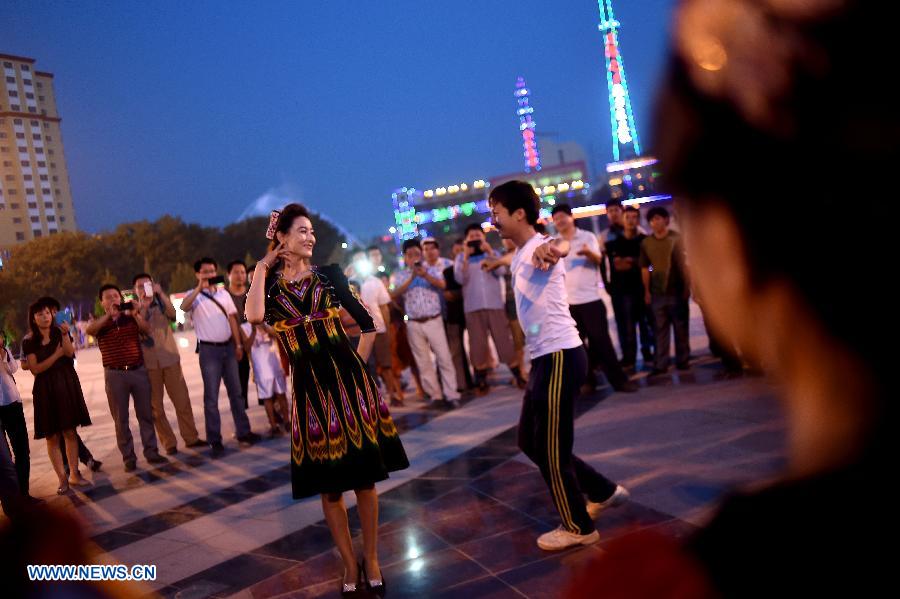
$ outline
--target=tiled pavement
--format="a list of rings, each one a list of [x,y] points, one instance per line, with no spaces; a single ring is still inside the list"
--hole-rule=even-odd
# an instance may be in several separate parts
[[[500,384],[492,394],[468,403],[459,411],[443,412],[417,407],[394,411],[413,466],[378,485],[381,496],[380,554],[390,597],[554,597],[573,571],[601,551],[604,544],[629,527],[654,527],[676,536],[688,534],[704,518],[713,502],[732,486],[772,475],[782,464],[781,416],[766,383],[760,378],[722,380],[717,363],[705,355],[706,340],[696,313],[692,323],[692,345],[698,358],[691,372],[651,381],[642,376],[639,394],[609,394],[608,388],[580,400],[575,452],[632,491],[632,501],[603,515],[597,522],[603,540],[596,546],[549,555],[536,547],[535,536],[557,525],[556,511],[538,471],[515,448],[515,429],[521,394]],[[340,568],[317,500],[290,500],[287,439],[273,439],[239,452],[233,442],[224,458],[212,461],[206,453],[181,450],[170,465],[126,475],[117,456],[95,349],[79,355],[79,370],[95,425],[82,430],[87,445],[106,463],[91,487],[61,499],[53,496],[54,481],[42,442],[32,441],[34,494],[75,511],[85,520],[105,562],[157,564],[158,578],[151,588],[166,597],[336,597]],[[183,358],[198,425],[202,425],[201,392],[195,355],[186,352]],[[263,431],[264,415],[252,392],[250,416],[256,430]],[[230,418],[222,396],[223,426],[228,433]],[[358,543],[358,518],[351,507],[351,524]],[[22,376],[19,387],[30,387],[30,377]]]

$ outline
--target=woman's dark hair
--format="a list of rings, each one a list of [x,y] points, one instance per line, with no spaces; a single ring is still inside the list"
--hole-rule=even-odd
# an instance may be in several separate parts
[[[511,214],[520,208],[524,210],[527,223],[534,226],[538,221],[540,210],[540,200],[531,184],[524,181],[514,180],[502,184],[492,190],[489,195],[489,203],[502,205]]]
[[[45,309],[52,311],[54,310],[58,310],[60,305],[58,301],[51,297],[41,297],[30,305],[28,311],[28,327],[32,334],[32,338],[39,341],[42,338],[41,333],[35,322],[35,315]]]
[[[297,203],[290,203],[283,208],[278,218],[275,229],[275,234],[269,245],[269,252],[278,245],[277,233],[285,234],[290,230],[293,225],[295,220],[300,217],[305,217],[311,220],[310,214],[306,207]]]
[[[754,286],[780,280],[792,286],[830,336],[869,366],[877,384],[889,389],[894,354],[892,326],[883,319],[890,306],[868,290],[867,283],[886,280],[885,262],[877,257],[896,255],[895,241],[889,233],[874,231],[867,235],[866,261],[851,251],[829,251],[828,235],[846,228],[848,183],[858,173],[894,173],[900,152],[900,114],[881,60],[859,60],[863,57],[887,57],[883,44],[893,37],[892,3],[848,2],[845,7],[815,16],[800,17],[769,10],[761,17],[771,40],[789,51],[773,52],[741,46],[740,38],[716,31],[728,59],[711,72],[700,56],[695,59],[684,52],[671,59],[655,115],[655,151],[668,188],[689,211],[711,206],[726,208],[737,224]],[[681,40],[708,39],[695,21],[675,35]],[[835,285],[835,273],[850,273],[851,279]],[[850,73],[855,81],[866,82],[863,88],[848,87]],[[752,55],[776,64],[753,63]],[[754,77],[753,68],[765,70],[766,76]],[[847,37],[852,31],[865,31],[865,35]],[[873,206],[860,201],[859,210]]]
[[[61,307],[60,302],[56,299],[50,296],[43,296],[35,302],[42,302],[46,304],[52,310],[60,311]]]
[[[136,285],[137,281],[141,279],[146,278],[153,282],[153,279],[151,275],[147,273],[139,273],[134,276],[132,282],[132,286]]]

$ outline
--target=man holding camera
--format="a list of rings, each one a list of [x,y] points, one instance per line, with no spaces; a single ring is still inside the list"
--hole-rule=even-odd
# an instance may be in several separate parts
[[[475,373],[475,383],[481,395],[489,390],[487,377],[492,361],[488,344],[488,334],[493,339],[499,358],[507,365],[514,376],[515,384],[523,389],[527,383],[521,374],[505,309],[502,280],[507,271],[506,267],[489,268],[488,260],[496,257],[495,250],[487,243],[485,234],[480,224],[472,223],[466,229],[464,252],[456,257],[454,268],[455,279],[463,288],[463,302],[467,328],[469,332],[470,357]]]
[[[152,416],[150,380],[144,364],[140,338],[141,333],[150,335],[150,327],[132,301],[123,302],[121,290],[115,285],[107,284],[100,287],[99,298],[106,315],[95,320],[87,327],[87,333],[97,338],[103,364],[106,392],[115,428],[118,447],[122,455],[126,473],[136,470],[136,458],[132,434],[129,425],[129,395],[134,401],[134,409],[138,420],[144,456],[150,464],[168,463],[167,459],[159,454]]]
[[[391,296],[395,300],[402,297],[408,320],[407,327],[409,343],[426,393],[435,401],[442,397],[441,390],[442,385],[444,399],[452,406],[457,407],[460,396],[457,386],[456,374],[449,348],[442,316],[442,293],[446,286],[442,270],[438,267],[428,267],[423,260],[422,249],[418,240],[411,239],[404,242],[402,249],[406,268],[394,274]],[[431,358],[431,352],[435,354],[441,375],[441,385],[438,383],[436,370]]]
[[[238,361],[243,358],[243,347],[237,317],[237,310],[230,294],[223,286],[225,277],[217,276],[217,263],[213,258],[203,257],[194,264],[198,285],[186,295],[181,304],[181,310],[191,313],[198,344],[199,361],[204,385],[204,410],[206,435],[214,456],[219,456],[224,452],[218,403],[220,384],[224,380],[236,433],[237,440],[243,445],[248,445],[260,440],[259,436],[251,431],[249,420],[246,414],[238,370]]]
[[[166,415],[163,403],[164,394],[166,390],[176,412],[179,430],[186,446],[192,448],[206,445],[205,441],[200,439],[196,427],[188,390],[180,364],[180,356],[171,324],[176,320],[176,310],[158,283],[154,282],[148,273],[140,273],[133,278],[134,290],[140,306],[140,314],[150,327],[150,334],[144,340],[142,346],[144,361],[151,383],[151,403],[154,422],[158,437],[168,455],[177,454],[177,441]]]

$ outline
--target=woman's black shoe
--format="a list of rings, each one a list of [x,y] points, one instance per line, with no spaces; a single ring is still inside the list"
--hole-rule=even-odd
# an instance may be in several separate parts
[[[362,563],[362,570],[363,579],[369,592],[378,597],[385,597],[386,591],[386,583],[382,574],[382,579],[369,579],[366,571],[365,560]]]

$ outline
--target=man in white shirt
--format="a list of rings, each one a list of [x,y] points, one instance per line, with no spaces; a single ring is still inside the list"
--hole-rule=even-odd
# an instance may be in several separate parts
[[[570,251],[567,240],[547,238],[535,231],[541,203],[531,184],[523,181],[511,181],[494,188],[489,197],[493,223],[503,238],[512,240],[518,249],[512,260],[511,271],[518,315],[526,335],[526,344],[532,363],[519,426],[519,447],[539,468],[550,490],[562,521],[561,527],[538,537],[538,546],[545,550],[559,550],[576,545],[587,545],[600,540],[591,516],[626,499],[629,492],[600,474],[572,453],[574,437],[574,401],[587,371],[587,357],[574,321],[569,312],[565,283],[565,265],[559,260]],[[587,507],[582,492],[589,498]]]
[[[571,250],[565,258],[565,283],[570,312],[576,324],[581,338],[587,340],[589,366],[586,391],[593,391],[596,384],[594,371],[598,366],[603,370],[613,388],[618,391],[637,392],[637,385],[630,381],[620,365],[608,331],[608,320],[606,307],[601,295],[602,282],[600,268],[603,258],[597,238],[593,233],[577,227],[570,206],[558,203],[551,212],[554,225],[561,237],[568,242]]]
[[[237,318],[237,310],[229,292],[221,285],[224,281],[223,277],[217,277],[217,262],[211,258],[202,258],[194,264],[198,285],[185,296],[181,305],[183,311],[190,312],[198,341],[198,350],[202,377],[204,384],[204,409],[206,436],[215,457],[225,452],[222,440],[218,400],[220,385],[224,379],[238,442],[244,445],[252,444],[261,438],[251,431],[249,420],[246,414],[238,370],[238,362],[243,356],[243,348]]]
[[[360,251],[353,254],[349,277],[359,282],[360,298],[372,317],[376,328],[376,336],[369,362],[374,364],[375,370],[384,382],[390,395],[391,404],[395,406],[403,405],[403,395],[402,388],[393,371],[392,366],[391,340],[389,331],[390,317],[389,306],[392,300],[385,286],[375,274],[375,266],[367,257],[365,252]]]

